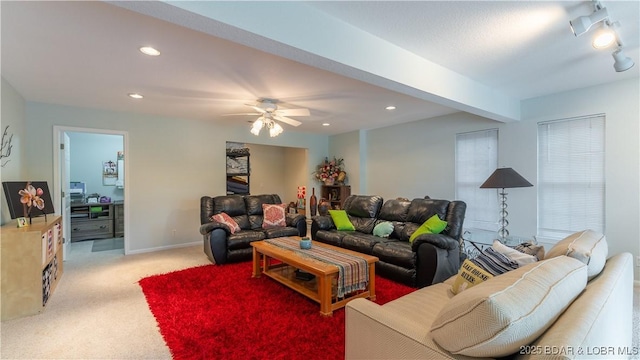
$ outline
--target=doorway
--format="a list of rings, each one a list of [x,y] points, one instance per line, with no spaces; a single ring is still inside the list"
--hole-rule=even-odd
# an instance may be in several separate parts
[[[128,204],[125,200],[128,196],[128,165],[126,160],[128,145],[128,133],[119,131],[55,126],[54,131],[54,202],[60,208],[63,219],[64,259],[68,260],[81,253],[85,257],[101,251],[117,250],[126,255],[129,251],[128,230]],[[73,245],[74,252],[70,251]]]

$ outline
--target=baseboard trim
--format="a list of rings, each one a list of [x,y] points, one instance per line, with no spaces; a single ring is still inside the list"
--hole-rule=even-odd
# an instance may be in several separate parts
[[[125,252],[125,255],[130,255],[146,253],[168,250],[200,245],[203,243],[200,241],[195,241],[197,242],[186,243],[182,244],[170,245],[158,247],[150,248],[143,249],[131,250]]]

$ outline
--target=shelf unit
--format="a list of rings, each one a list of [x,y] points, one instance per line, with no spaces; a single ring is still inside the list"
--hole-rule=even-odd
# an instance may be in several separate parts
[[[345,199],[351,195],[351,189],[349,185],[321,185],[321,199],[326,199],[331,205],[331,209],[343,209]]]
[[[250,194],[250,154],[248,148],[244,148],[240,149],[227,149],[226,154],[226,170],[227,192],[228,195],[235,194],[239,194],[246,195]]]
[[[113,237],[124,237],[124,204],[121,202],[117,202],[113,204],[114,214],[114,232]]]
[[[1,227],[2,236],[0,238],[1,266],[1,317],[2,321],[13,319],[42,312],[58,284],[63,273],[63,252],[62,217],[55,215],[49,215],[46,222],[44,217],[33,218],[32,223],[28,227],[17,228],[15,219]]]
[[[112,203],[90,203],[85,204],[71,204],[71,242],[92,239],[110,238],[114,236],[114,212]]]

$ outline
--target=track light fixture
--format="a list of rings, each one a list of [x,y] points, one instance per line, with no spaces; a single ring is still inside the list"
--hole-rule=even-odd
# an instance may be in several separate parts
[[[570,22],[571,29],[576,37],[581,35],[585,33],[595,24],[608,18],[608,10],[600,5],[599,1],[595,1],[595,6],[596,10],[592,14],[588,16],[581,16],[571,21]]]
[[[622,72],[634,67],[634,61],[623,53],[623,44],[617,31],[620,26],[619,22],[613,22],[609,17],[607,9],[597,0],[592,0],[594,7],[594,12],[588,16],[582,16],[570,21],[571,30],[576,37],[585,33],[594,25],[600,22],[603,24],[594,36],[592,44],[594,48],[599,49],[606,48],[616,42],[616,49],[612,55],[614,59],[614,68],[616,72]]]
[[[614,69],[618,72],[622,72],[631,69],[635,65],[634,61],[623,53],[622,47],[618,47],[617,51],[614,51],[612,55],[614,59]]]

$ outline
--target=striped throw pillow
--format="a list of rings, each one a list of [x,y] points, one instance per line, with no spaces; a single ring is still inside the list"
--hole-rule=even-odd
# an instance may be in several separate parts
[[[489,273],[494,276],[499,275],[504,273],[518,268],[520,266],[516,262],[510,259],[506,256],[498,252],[491,247],[488,247],[481,252],[478,256],[471,260],[474,263],[482,268]]]

